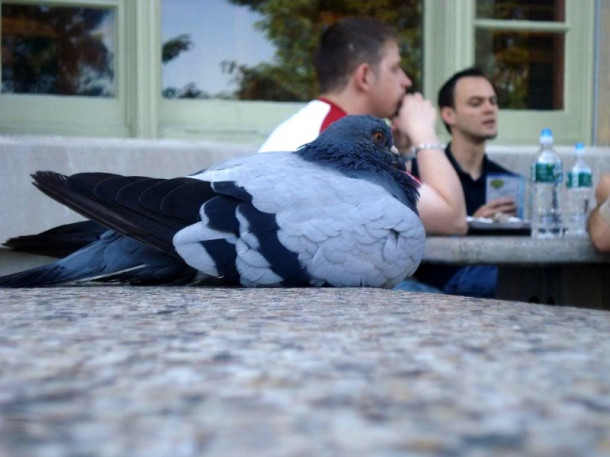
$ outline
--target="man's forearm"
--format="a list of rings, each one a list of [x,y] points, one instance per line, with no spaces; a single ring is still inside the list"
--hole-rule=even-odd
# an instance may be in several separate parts
[[[465,199],[460,181],[454,169],[442,149],[427,149],[419,152],[417,157],[420,179],[431,191],[422,190],[423,195],[433,194],[431,196],[423,197],[431,201],[432,205],[422,205],[420,213],[428,234],[464,234],[467,230]]]
[[[406,94],[398,114],[394,121],[394,125],[401,135],[408,139],[411,146],[428,145],[420,147],[417,157],[420,178],[423,184],[420,190],[420,200],[418,206],[421,219],[428,234],[465,234],[467,229],[465,201],[461,184],[456,173],[441,147],[434,149],[432,145],[438,145],[439,141],[435,131],[436,110],[431,103],[420,94],[415,94]]]

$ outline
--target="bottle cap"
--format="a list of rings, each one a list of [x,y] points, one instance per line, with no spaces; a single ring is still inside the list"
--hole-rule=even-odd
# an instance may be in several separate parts
[[[540,140],[540,144],[551,144],[553,143],[553,139],[552,132],[550,128],[545,128],[541,130]]]
[[[575,147],[574,152],[576,156],[581,157],[585,155],[585,151],[584,144],[579,142],[575,144]]]

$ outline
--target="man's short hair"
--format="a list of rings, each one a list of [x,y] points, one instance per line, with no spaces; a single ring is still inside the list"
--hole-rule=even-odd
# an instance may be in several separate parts
[[[347,17],[334,22],[323,32],[314,56],[314,66],[318,80],[320,93],[325,93],[342,89],[346,85],[350,75],[361,63],[366,63],[374,67],[381,61],[385,44],[392,41],[398,43],[399,39],[398,31],[391,26],[372,18],[366,17]]]
[[[455,108],[455,88],[459,79],[466,77],[483,77],[489,81],[489,79],[478,67],[469,67],[452,75],[441,87],[438,93],[438,106],[441,111],[445,107]],[[451,133],[450,126],[444,122],[444,124],[448,132]]]

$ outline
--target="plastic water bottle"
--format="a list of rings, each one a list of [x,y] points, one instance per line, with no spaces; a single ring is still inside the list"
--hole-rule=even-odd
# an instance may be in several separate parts
[[[562,226],[560,196],[561,184],[563,173],[561,160],[554,150],[552,133],[550,129],[544,128],[540,136],[540,151],[531,169],[531,182],[532,186],[531,203],[531,236],[535,238],[558,238],[562,236]]]
[[[573,166],[566,176],[566,203],[565,226],[566,230],[565,235],[572,237],[587,237],[587,218],[590,208],[590,204],[592,196],[592,173],[591,169],[584,160],[585,150],[583,143],[576,143],[574,151],[576,161]]]

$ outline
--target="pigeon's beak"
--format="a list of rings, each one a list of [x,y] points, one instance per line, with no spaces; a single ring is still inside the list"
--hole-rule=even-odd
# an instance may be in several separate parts
[[[390,149],[392,155],[393,161],[392,163],[394,167],[398,168],[402,171],[406,171],[406,163],[402,157],[399,151],[395,145],[393,145]]]

